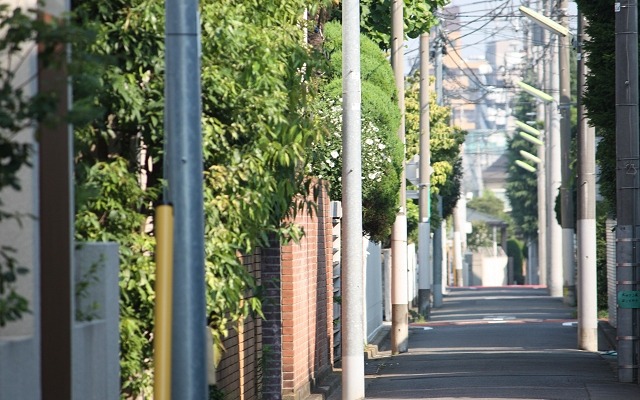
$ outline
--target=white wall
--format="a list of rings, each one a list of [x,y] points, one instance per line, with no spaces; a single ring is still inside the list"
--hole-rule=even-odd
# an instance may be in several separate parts
[[[29,270],[28,274],[19,276],[16,283],[17,292],[26,298],[31,312],[18,321],[10,323],[0,329],[0,400],[31,399],[40,399],[40,353],[39,298],[38,294],[39,282],[39,229],[37,220],[38,212],[38,170],[37,156],[32,157],[33,167],[23,167],[18,174],[22,188],[17,191],[6,187],[0,194],[2,211],[22,213],[21,224],[13,220],[3,220],[0,224],[0,245],[12,247],[16,250],[15,257],[20,265],[25,267]],[[22,55],[14,55],[10,61],[6,54],[0,52],[0,63],[4,68],[10,62],[17,66],[18,59],[24,57],[25,61],[16,72],[14,86],[26,82],[37,73],[36,47],[27,45]],[[36,146],[33,129],[27,129],[18,135],[15,140]],[[11,7],[36,8],[36,0],[8,0],[7,4]],[[33,80],[23,88],[28,96],[37,90],[37,81]]]
[[[84,243],[79,245],[75,255],[75,284],[81,281],[90,282],[86,294],[75,298],[75,307],[85,318],[80,321],[76,320],[73,331],[72,348],[72,387],[74,400],[110,400],[119,398],[119,283],[118,273],[119,265],[118,245],[114,243]]]
[[[382,251],[381,245],[370,241],[366,238],[363,238],[363,263],[365,267],[365,289],[366,293],[365,306],[365,318],[366,336],[369,340],[382,324],[383,318],[383,304],[384,300],[383,283],[383,274]]]

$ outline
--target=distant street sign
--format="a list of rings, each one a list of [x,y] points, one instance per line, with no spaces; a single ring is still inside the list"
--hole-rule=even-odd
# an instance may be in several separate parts
[[[640,291],[628,290],[630,291],[619,291],[617,296],[618,304],[619,308],[640,308]]]

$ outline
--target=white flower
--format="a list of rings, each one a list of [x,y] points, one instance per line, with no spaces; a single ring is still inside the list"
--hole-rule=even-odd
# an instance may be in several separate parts
[[[380,143],[379,145],[378,143],[378,148],[381,150],[385,149],[386,146],[384,144]]]
[[[338,151],[334,150],[330,152],[330,154],[333,159],[338,158],[339,154]]]
[[[372,144],[374,143],[372,139],[368,138],[367,140],[366,138],[366,144],[370,145],[374,145]]]
[[[375,173],[369,173],[368,176],[369,179],[373,180],[375,179],[377,174]]]

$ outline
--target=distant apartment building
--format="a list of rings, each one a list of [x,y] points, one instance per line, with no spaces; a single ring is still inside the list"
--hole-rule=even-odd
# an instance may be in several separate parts
[[[506,208],[509,209],[504,188],[505,184],[507,163],[505,153],[508,139],[515,129],[512,113],[515,106],[515,83],[522,74],[524,55],[521,41],[513,39],[498,39],[484,42],[484,57],[479,56],[467,60],[462,54],[462,48],[467,45],[461,28],[465,25],[460,18],[460,7],[451,6],[444,9],[442,26],[443,56],[443,91],[445,104],[451,107],[451,123],[468,132],[464,153],[464,189],[468,196],[477,196],[487,189],[492,190],[497,196],[505,201]]]

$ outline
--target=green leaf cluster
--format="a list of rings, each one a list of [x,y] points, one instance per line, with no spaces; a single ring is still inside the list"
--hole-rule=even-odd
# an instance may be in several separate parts
[[[391,26],[391,14],[392,0],[377,1],[371,0],[365,0],[360,2],[361,12],[361,31],[369,37],[382,49],[388,50],[390,48]],[[437,25],[437,19],[434,15],[433,11],[440,7],[448,4],[449,0],[404,0],[404,12],[403,18],[405,35],[410,38],[415,38],[422,34],[430,31],[431,27]],[[341,6],[334,11],[335,18],[339,18],[341,14]]]
[[[489,190],[485,190],[480,197],[475,197],[467,202],[467,208],[476,210],[481,212],[501,219],[508,223],[510,222],[510,216],[504,212],[504,202],[495,195],[493,191]],[[472,224],[472,232],[467,235],[467,244],[470,249],[476,250],[482,247],[487,247],[493,245],[493,234],[486,222],[473,221]]]
[[[431,210],[432,222],[431,226],[435,228],[439,223],[437,207],[437,196],[443,196],[443,218],[450,216],[459,197],[462,168],[460,147],[465,140],[466,132],[455,126],[451,125],[450,121],[451,111],[450,107],[437,105],[435,93],[431,91],[429,101],[430,139],[431,167],[433,171],[431,175]],[[419,71],[408,79],[408,86],[405,92],[406,157],[408,161],[419,153],[420,133],[420,107],[419,94],[420,86]]]
[[[393,73],[390,64],[381,51],[367,36],[361,34],[362,84],[362,130],[361,128],[363,232],[376,241],[383,241],[388,238],[397,210],[398,205],[403,147],[397,136],[400,119]],[[329,191],[331,199],[342,199],[341,177],[342,173],[342,84],[341,74],[342,66],[342,26],[335,22],[331,22],[324,25],[325,51],[330,56],[326,73],[328,82],[321,87],[322,95],[314,106],[313,111],[316,117],[327,130],[326,136],[314,146],[314,161],[311,167],[312,174],[321,178],[329,183]]]
[[[232,323],[251,312],[260,313],[259,287],[242,263],[244,256],[275,239],[282,241],[299,238],[303,232],[291,222],[294,215],[302,210],[314,210],[308,195],[314,193],[314,182],[306,178],[312,143],[319,143],[321,130],[315,126],[308,105],[313,94],[317,60],[304,43],[302,18],[305,1],[240,1],[200,2],[202,43],[202,117],[207,309],[218,348]],[[153,206],[159,201],[164,182],[162,170],[164,133],[164,3],[159,0],[147,0],[96,2],[86,0],[75,2],[74,21],[95,31],[95,41],[77,47],[76,54],[85,59],[101,59],[104,67],[95,69],[94,81],[86,74],[73,89],[100,114],[90,125],[76,130],[76,231],[78,240],[111,240],[120,243],[120,313],[121,370],[123,397],[150,397],[155,269],[154,265]]]
[[[507,178],[506,193],[511,205],[511,215],[516,236],[525,240],[537,238],[538,230],[538,213],[537,174],[526,171],[517,166],[515,161],[521,159],[520,149],[537,156],[537,146],[523,139],[516,133],[508,141],[508,148],[507,155],[509,159],[509,165],[507,171]],[[518,97],[515,115],[518,120],[523,121],[528,120],[527,113],[533,112],[535,103],[528,94],[522,93]]]
[[[586,92],[583,101],[587,109],[587,114],[591,125],[596,127],[596,134],[600,139],[597,149],[596,160],[600,168],[599,185],[599,191],[605,200],[604,205],[613,216],[616,212],[616,138],[615,53],[615,12],[611,2],[604,0],[577,0],[581,12],[589,21],[589,25],[586,31],[590,37],[583,45],[583,49],[588,55],[587,65],[590,71],[586,79]]]
[[[32,138],[20,134],[32,130],[39,124],[47,124],[60,117],[55,115],[56,99],[53,94],[42,91],[32,95],[33,84],[37,76],[36,72],[31,76],[19,76],[17,71],[30,62],[35,51],[38,51],[38,59],[41,66],[49,66],[60,62],[59,52],[55,51],[59,45],[82,40],[82,30],[55,21],[47,22],[37,17],[37,11],[31,9],[15,8],[5,3],[0,3],[0,29],[2,33],[0,41],[0,190],[21,191],[22,185],[19,176],[19,170],[32,167],[31,158],[33,154]],[[16,290],[16,283],[19,277],[28,273],[28,269],[21,264],[16,249],[10,246],[2,245],[0,249],[0,326],[21,319],[24,314],[29,312],[28,300]],[[24,215],[8,209],[0,197],[0,222],[12,220],[19,228]]]

